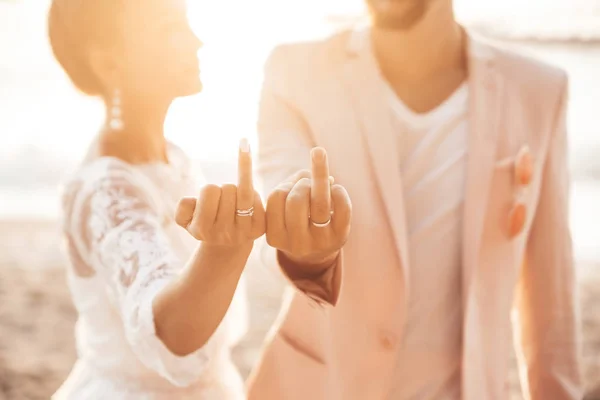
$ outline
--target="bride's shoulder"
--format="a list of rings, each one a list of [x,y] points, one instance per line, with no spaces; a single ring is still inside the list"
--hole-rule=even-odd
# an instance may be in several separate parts
[[[127,178],[135,176],[135,168],[126,162],[116,157],[102,157],[95,159],[86,161],[81,163],[78,168],[76,168],[68,179],[68,181],[84,181],[92,183],[93,182]]]
[[[105,204],[101,207],[108,207],[123,194],[134,192],[139,193],[144,186],[139,184],[139,180],[135,176],[130,166],[121,160],[114,158],[101,158],[82,164],[64,179],[59,189],[59,198],[62,217],[65,222],[69,221],[81,215],[87,215],[91,210],[93,204]]]
[[[61,196],[63,200],[67,197],[73,197],[84,194],[91,194],[112,188],[122,188],[134,186],[139,187],[143,187],[143,182],[132,166],[117,158],[107,157],[103,157],[90,161],[81,163],[72,173],[63,180],[61,187]]]

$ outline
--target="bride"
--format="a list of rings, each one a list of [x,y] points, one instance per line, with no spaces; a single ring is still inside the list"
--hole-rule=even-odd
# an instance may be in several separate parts
[[[244,399],[243,383],[230,357],[230,348],[244,332],[244,299],[234,295],[254,241],[265,232],[265,213],[260,198],[253,188],[251,159],[247,140],[240,143],[238,185],[204,185],[199,194],[188,160],[180,149],[166,141],[163,134],[163,124],[169,106],[175,98],[194,94],[201,90],[197,53],[201,44],[188,25],[184,0],[116,1],[53,0],[49,13],[49,36],[54,54],[76,87],[86,94],[103,98],[107,111],[106,123],[92,145],[84,162],[65,185],[63,200],[63,226],[71,263],[68,277],[73,299],[79,315],[76,331],[79,358],[67,380],[52,399]]]

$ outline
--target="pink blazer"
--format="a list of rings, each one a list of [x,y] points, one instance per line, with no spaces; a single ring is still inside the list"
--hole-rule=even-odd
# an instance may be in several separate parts
[[[267,62],[259,116],[259,170],[266,192],[298,169],[307,168],[310,148],[317,145],[327,148],[332,176],[347,188],[353,203],[352,232],[337,266],[326,276],[315,282],[296,281],[296,289],[283,308],[281,318],[267,342],[262,359],[249,381],[249,400],[374,400],[387,398],[405,321],[410,272],[399,161],[385,97],[363,50],[367,36],[359,31],[347,31],[323,41],[277,47]],[[466,400],[504,400],[508,398],[506,382],[511,348],[511,324],[515,330],[521,362],[523,390],[535,400],[582,399],[582,388],[578,361],[580,341],[571,240],[567,216],[569,188],[565,110],[567,99],[567,80],[564,73],[554,68],[488,45],[469,35],[469,85],[472,104],[465,209],[463,260],[464,340],[462,362],[462,398]]]

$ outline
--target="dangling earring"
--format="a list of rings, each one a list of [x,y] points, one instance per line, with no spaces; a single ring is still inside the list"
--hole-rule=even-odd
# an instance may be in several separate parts
[[[117,131],[122,130],[124,126],[122,119],[121,104],[121,97],[119,89],[114,89],[110,107],[109,117],[108,115],[109,125],[110,129]]]

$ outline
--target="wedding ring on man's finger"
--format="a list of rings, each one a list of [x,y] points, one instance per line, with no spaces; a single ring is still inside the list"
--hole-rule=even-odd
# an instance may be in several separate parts
[[[254,207],[251,207],[247,209],[236,209],[236,216],[243,217],[252,217],[254,212]]]
[[[309,219],[312,225],[319,228],[327,227],[331,222],[331,217],[333,214],[333,210],[331,210],[330,213],[330,217],[326,222],[320,223],[313,221],[309,214]]]
[[[322,223],[318,223],[312,220],[311,221],[312,225],[319,228],[327,227],[330,223],[331,222],[331,218],[329,218],[326,222]]]

